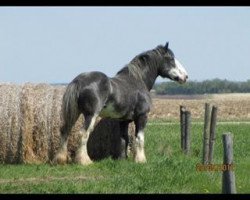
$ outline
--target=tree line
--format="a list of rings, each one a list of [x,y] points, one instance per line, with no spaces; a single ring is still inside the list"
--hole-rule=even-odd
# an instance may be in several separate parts
[[[153,89],[155,90],[156,94],[161,94],[159,95],[167,94],[171,95],[180,94],[185,94],[189,95],[194,94],[204,94],[225,93],[250,93],[250,79],[244,82],[239,82],[231,81],[224,79],[224,80],[216,78],[216,79],[200,81],[188,81],[187,83],[183,84],[179,84],[173,81],[169,82],[156,83]]]

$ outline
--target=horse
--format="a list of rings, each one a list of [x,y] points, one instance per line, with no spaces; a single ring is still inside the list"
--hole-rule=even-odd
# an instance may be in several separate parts
[[[63,124],[60,130],[60,146],[53,160],[57,164],[65,164],[67,161],[67,146],[69,133],[80,115],[83,114],[85,120],[80,131],[80,144],[76,152],[75,158],[75,162],[82,165],[87,165],[93,163],[87,152],[87,142],[90,135],[94,128],[97,117],[119,120],[120,126],[120,130],[121,137],[125,140],[127,148],[128,142],[128,124],[134,121],[135,127],[134,162],[138,163],[146,163],[146,158],[144,148],[144,130],[146,126],[149,112],[152,105],[152,101],[150,96],[150,92],[158,76],[172,80],[182,84],[186,82],[188,78],[187,72],[180,62],[178,61],[173,52],[169,47],[169,41],[164,45],[159,45],[155,48],[141,53],[134,57],[130,62],[117,72],[115,76],[111,78],[102,72],[96,71],[82,73],[77,76],[69,83],[63,96],[62,105],[62,110]]]

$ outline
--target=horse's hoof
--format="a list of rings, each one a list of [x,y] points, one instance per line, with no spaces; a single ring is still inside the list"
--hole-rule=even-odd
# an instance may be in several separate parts
[[[62,165],[66,164],[68,159],[66,158],[68,157],[67,154],[63,153],[58,153],[55,157],[52,162],[52,164],[56,165],[57,164]]]
[[[135,157],[135,159],[134,159],[136,163],[146,163],[147,161],[145,157]]]
[[[86,156],[78,155],[75,157],[75,163],[82,165],[88,165],[93,163],[93,161],[88,157],[90,156]]]
[[[91,160],[81,160],[79,161],[80,160],[76,161],[77,164],[87,166],[85,165],[89,165],[93,163]]]
[[[146,159],[144,160],[135,160],[136,163],[142,163],[142,164],[147,162]]]

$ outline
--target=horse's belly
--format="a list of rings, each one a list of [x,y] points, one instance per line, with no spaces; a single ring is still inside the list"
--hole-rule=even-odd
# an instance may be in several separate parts
[[[109,104],[103,108],[99,114],[100,117],[113,118],[118,119],[123,117],[123,113],[119,113],[119,112],[115,110],[114,105],[111,103]]]

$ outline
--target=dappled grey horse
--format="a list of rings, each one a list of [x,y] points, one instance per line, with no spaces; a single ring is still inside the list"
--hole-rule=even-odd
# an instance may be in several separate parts
[[[128,124],[133,121],[135,124],[135,133],[134,156],[135,162],[146,162],[144,147],[144,131],[147,121],[147,115],[150,110],[151,102],[150,92],[158,76],[176,81],[180,83],[185,83],[188,77],[187,72],[181,64],[175,57],[173,52],[168,48],[168,41],[165,46],[160,45],[153,49],[142,53],[133,58],[130,63],[124,67],[111,79],[103,73],[97,71],[79,74],[67,87],[63,99],[62,105],[63,119],[63,125],[61,128],[61,141],[59,149],[54,159],[55,163],[63,164],[67,162],[67,146],[69,133],[77,120],[80,114],[83,114],[85,119],[83,126],[80,131],[81,138],[80,145],[76,153],[75,162],[81,164],[85,165],[92,162],[87,153],[87,143],[89,136],[94,128],[97,117],[116,119],[119,120],[121,129],[120,135],[126,142],[126,147],[128,143]]]

